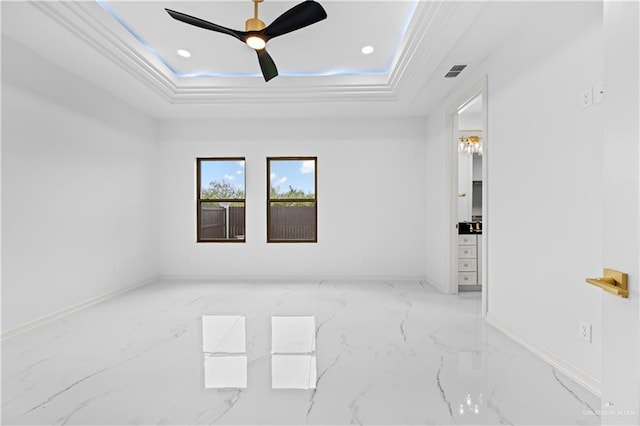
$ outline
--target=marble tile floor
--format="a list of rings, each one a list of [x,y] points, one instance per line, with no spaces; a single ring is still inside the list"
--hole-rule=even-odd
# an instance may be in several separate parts
[[[501,424],[526,425],[600,424],[600,418],[592,413],[601,407],[598,398],[481,320],[479,292],[454,296],[444,295],[420,281],[327,281],[323,282],[156,282],[4,341],[2,345],[2,424],[93,425],[322,424],[326,425]],[[315,334],[314,349],[316,377],[309,389],[272,388],[272,317],[314,317]],[[244,316],[246,363],[246,388],[205,388],[203,341],[203,316]]]

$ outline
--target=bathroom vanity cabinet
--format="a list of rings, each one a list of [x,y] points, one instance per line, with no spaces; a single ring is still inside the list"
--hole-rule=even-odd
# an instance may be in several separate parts
[[[458,234],[458,281],[459,291],[480,290],[482,273],[481,268],[481,259],[482,237],[481,230],[477,230],[474,225],[472,233]],[[471,228],[466,222],[459,225],[459,230],[464,232],[464,228],[468,226]]]

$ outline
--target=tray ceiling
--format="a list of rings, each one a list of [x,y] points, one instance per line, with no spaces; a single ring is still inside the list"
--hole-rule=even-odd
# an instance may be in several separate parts
[[[267,83],[262,78],[255,52],[234,38],[188,25],[171,18],[163,8],[171,8],[233,29],[243,29],[245,20],[253,15],[253,4],[248,0],[172,1],[99,1],[2,2],[2,34],[156,117],[228,117],[285,115],[290,116],[422,116],[427,108],[455,87],[457,80],[442,78],[450,66],[461,63],[468,65],[462,76],[491,51],[509,31],[514,31],[531,9],[512,2],[497,2],[338,0],[319,0],[327,12],[327,19],[270,41],[267,47],[281,74]],[[267,24],[300,1],[266,0],[259,6],[259,17]],[[360,51],[366,45],[374,46],[374,53],[366,55]],[[178,49],[189,50],[191,58],[178,56]]]

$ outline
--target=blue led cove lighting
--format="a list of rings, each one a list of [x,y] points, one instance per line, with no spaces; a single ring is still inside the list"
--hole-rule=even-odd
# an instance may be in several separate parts
[[[173,75],[178,78],[200,78],[207,77],[226,78],[249,77],[262,77],[261,72],[239,73],[227,73],[208,71],[191,73],[187,73],[179,71],[173,66],[152,46],[148,43],[116,13],[106,4],[104,0],[95,0],[97,4],[111,16],[129,33],[170,70]],[[393,63],[394,57],[391,57],[386,67],[382,69],[361,71],[361,70],[338,69],[323,71],[289,71],[279,72],[279,76],[298,77],[349,76],[379,76],[388,74]],[[419,0],[412,0],[412,7],[405,20],[402,30],[395,43],[394,52],[397,52],[398,48],[416,10]]]

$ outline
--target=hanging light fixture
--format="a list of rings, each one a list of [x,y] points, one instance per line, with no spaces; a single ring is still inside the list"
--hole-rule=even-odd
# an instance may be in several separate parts
[[[459,139],[459,152],[465,152],[471,155],[474,154],[482,155],[483,150],[482,141],[482,137],[475,135],[469,136],[461,136]]]

